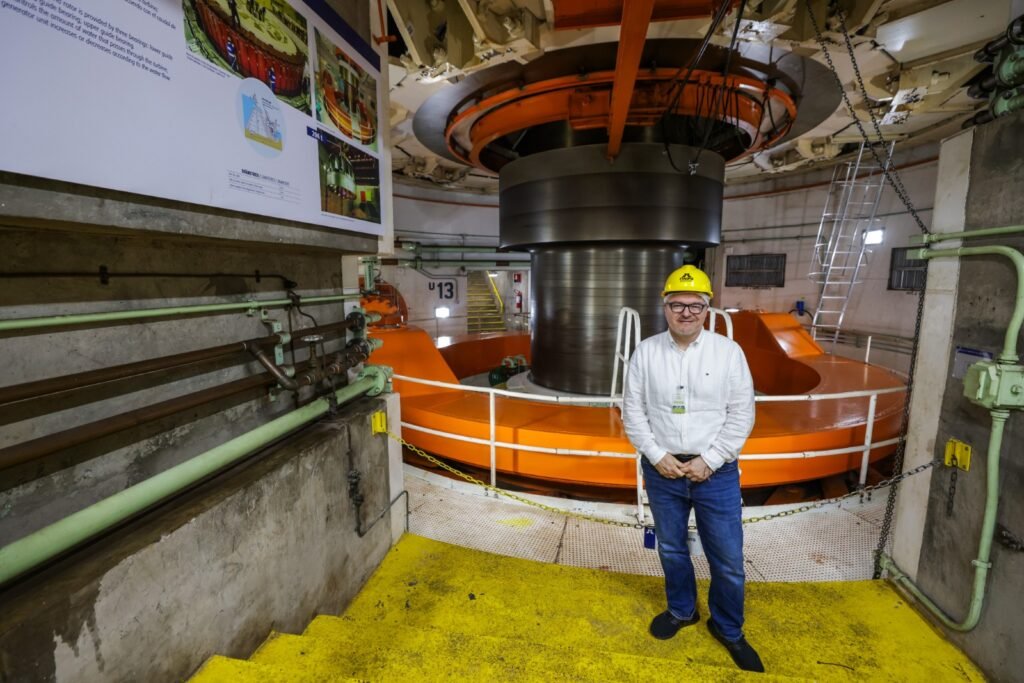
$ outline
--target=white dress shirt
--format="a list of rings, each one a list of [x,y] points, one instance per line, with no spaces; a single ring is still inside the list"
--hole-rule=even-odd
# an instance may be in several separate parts
[[[743,351],[738,344],[722,335],[703,330],[685,350],[677,345],[668,331],[643,340],[632,355],[623,393],[622,419],[627,436],[634,447],[655,465],[667,454],[699,454],[713,471],[737,459],[739,452],[753,428],[755,408],[753,382]]]

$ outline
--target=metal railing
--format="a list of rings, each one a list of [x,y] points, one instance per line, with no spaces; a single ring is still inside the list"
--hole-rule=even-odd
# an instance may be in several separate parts
[[[642,525],[645,515],[643,505],[643,489],[640,454],[635,451],[628,452],[554,448],[496,441],[496,395],[525,401],[595,407],[618,405],[622,403],[622,397],[607,397],[552,396],[537,394],[530,394],[488,387],[481,387],[436,381],[396,374],[393,379],[440,388],[488,394],[489,439],[485,439],[437,430],[403,421],[401,427],[440,437],[489,447],[490,485],[497,488],[496,450],[500,448],[557,455],[604,457],[635,460],[637,470],[637,518]],[[836,393],[769,396],[756,396],[755,403],[839,400],[868,397],[869,403],[864,442],[860,445],[826,450],[760,454],[740,454],[740,460],[772,460],[817,458],[858,452],[862,453],[859,481],[861,488],[866,484],[870,453],[873,449],[894,445],[903,439],[903,435],[877,442],[872,442],[878,396],[907,391],[904,386]]]
[[[635,309],[628,307],[622,307],[619,312],[617,324],[617,335],[613,355],[613,370],[610,391],[610,397],[614,398],[618,387],[619,372],[620,364],[622,368],[622,381],[624,390],[628,369],[629,360],[634,349],[641,343],[641,333],[639,313]]]

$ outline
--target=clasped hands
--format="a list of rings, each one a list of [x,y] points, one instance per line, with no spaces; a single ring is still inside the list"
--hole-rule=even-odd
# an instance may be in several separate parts
[[[686,478],[695,484],[705,481],[713,472],[702,457],[697,457],[687,462],[681,462],[671,454],[667,454],[654,466],[662,476],[671,479]]]

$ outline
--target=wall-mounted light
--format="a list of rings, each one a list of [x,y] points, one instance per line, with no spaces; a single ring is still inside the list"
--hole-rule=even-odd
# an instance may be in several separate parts
[[[496,278],[498,275],[498,273],[496,272],[488,272],[488,276],[492,278]]]
[[[864,241],[865,245],[877,245],[883,243],[884,232],[884,228],[879,229],[867,230],[864,236]]]
[[[452,342],[452,336],[439,336],[436,340],[436,347],[440,349],[449,346]]]
[[[441,319],[450,317],[451,312],[449,307],[442,306],[435,308],[435,318]]]

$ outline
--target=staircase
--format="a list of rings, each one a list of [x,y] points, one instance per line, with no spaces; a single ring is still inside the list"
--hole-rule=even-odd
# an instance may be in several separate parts
[[[812,334],[816,340],[835,342],[839,334],[851,295],[870,253],[864,240],[868,231],[878,228],[877,209],[885,184],[884,170],[890,166],[894,142],[878,151],[884,165],[877,164],[867,145],[863,142],[854,160],[836,167],[818,232],[810,276],[812,280],[820,285],[819,296],[812,323]]]
[[[316,616],[301,635],[274,633],[246,660],[212,656],[192,679],[196,683],[363,681],[573,681],[603,683],[623,681],[787,681],[811,679],[799,675],[747,674],[736,669],[723,648],[713,641],[702,624],[674,642],[658,641],[647,635],[647,622],[664,600],[660,579],[555,566],[462,549],[407,535],[386,559],[342,616]]]
[[[467,332],[472,333],[498,331],[506,331],[503,306],[494,288],[489,275],[484,271],[470,271],[467,278]]]

